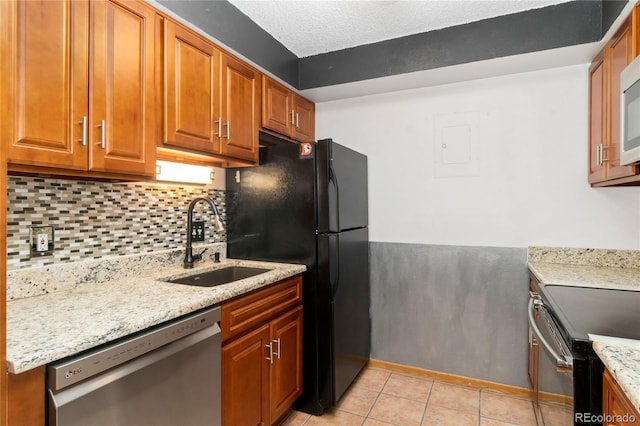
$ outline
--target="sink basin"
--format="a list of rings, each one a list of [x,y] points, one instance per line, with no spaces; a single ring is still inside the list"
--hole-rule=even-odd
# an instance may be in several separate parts
[[[169,280],[168,282],[194,286],[207,287],[212,287],[251,277],[270,271],[269,269],[235,266],[231,266],[223,268]]]

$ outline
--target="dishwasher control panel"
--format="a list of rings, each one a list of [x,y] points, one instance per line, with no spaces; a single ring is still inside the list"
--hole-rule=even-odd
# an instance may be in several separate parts
[[[213,308],[205,311],[179,318],[150,330],[114,343],[108,343],[100,347],[65,360],[52,363],[47,366],[49,389],[55,392],[138,357],[197,332],[212,327],[216,327],[216,332],[221,332],[217,323],[220,319],[220,308]]]

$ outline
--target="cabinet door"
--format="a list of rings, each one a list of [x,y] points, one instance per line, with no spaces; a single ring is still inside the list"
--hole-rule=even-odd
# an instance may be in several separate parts
[[[153,176],[155,168],[155,147],[154,138],[155,104],[154,86],[155,58],[154,40],[155,34],[155,11],[143,2],[133,1],[98,0],[91,2],[92,43],[91,70],[91,104],[89,124],[90,132],[90,146],[89,169],[94,170]]]
[[[605,129],[607,124],[605,114],[605,102],[607,94],[605,73],[604,56],[604,50],[596,58],[590,67],[589,84],[589,120],[590,124],[589,131],[589,174],[588,179],[590,184],[606,180],[606,170],[601,161],[601,150],[605,143]]]
[[[639,415],[606,368],[603,377],[603,414],[606,419],[603,424],[607,426],[640,426],[640,413]]]
[[[222,106],[223,116],[222,143],[220,154],[235,158],[258,162],[258,135],[260,119],[261,82],[259,73],[231,56],[222,55]]]
[[[33,1],[13,1],[8,8],[9,20],[13,25],[9,40],[3,40],[3,49],[7,49],[6,57],[8,61],[3,66],[6,75],[2,83],[5,87],[2,101],[4,121],[1,131],[9,162],[19,164],[86,170],[87,166],[87,147],[82,144],[83,117],[88,117],[88,40],[89,22],[88,1]]]
[[[302,142],[307,142],[315,140],[315,104],[295,94],[293,94],[293,108],[295,112],[295,124],[292,129],[292,138]]]
[[[210,153],[219,152],[221,124],[220,109],[220,52],[216,47],[185,28],[165,19],[164,58],[165,69],[164,100],[164,145],[171,145],[192,150]]]
[[[302,392],[302,306],[299,307],[271,322],[271,340],[274,350],[274,361],[271,372],[270,391],[270,402],[271,424],[273,424],[288,411],[293,403]]]
[[[620,102],[621,98],[620,87],[620,75],[622,71],[632,60],[632,33],[630,19],[618,32],[607,49],[607,57],[609,81],[609,105],[610,103],[608,152],[605,152],[605,159],[608,159],[607,169],[607,179],[612,179],[635,175],[637,167],[633,166],[620,166],[620,159],[621,127]]]
[[[40,426],[45,424],[45,368],[42,366],[19,374],[7,374],[7,426]]]
[[[241,425],[245,426],[264,425],[269,423],[269,370],[270,366],[268,346],[270,342],[269,324],[265,324],[261,327],[234,341],[223,346],[222,351],[222,410],[223,426],[232,426]]]
[[[287,136],[291,135],[292,131],[292,125],[296,117],[292,117],[293,109],[291,104],[292,100],[291,92],[284,86],[263,75],[263,83],[262,88],[263,92],[262,113],[262,127],[269,129]]]
[[[640,55],[640,4],[633,9],[632,15],[632,33],[634,37],[632,41],[632,55],[634,59]]]

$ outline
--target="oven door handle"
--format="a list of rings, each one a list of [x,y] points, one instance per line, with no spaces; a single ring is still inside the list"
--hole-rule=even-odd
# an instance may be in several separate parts
[[[573,369],[573,363],[572,359],[568,359],[564,356],[558,354],[558,353],[542,335],[537,325],[535,318],[535,310],[536,298],[530,297],[528,305],[528,318],[529,324],[535,337],[544,347],[551,356],[555,359],[556,367],[563,369]]]

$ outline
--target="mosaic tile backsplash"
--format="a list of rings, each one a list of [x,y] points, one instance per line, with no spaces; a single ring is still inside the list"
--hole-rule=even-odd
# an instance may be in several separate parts
[[[213,199],[226,224],[225,192],[205,186],[173,185],[160,185],[148,183],[117,183],[10,176],[8,182],[7,243],[7,268],[10,270],[119,255],[149,252],[184,247],[186,236],[187,205],[196,197],[206,195]],[[55,249],[52,256],[30,258],[30,226],[54,226]],[[203,220],[205,224],[206,243],[226,242],[226,233],[216,233],[213,227],[210,207],[204,203],[199,203],[194,210],[194,220]]]

